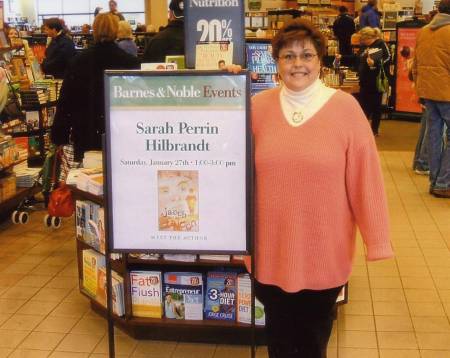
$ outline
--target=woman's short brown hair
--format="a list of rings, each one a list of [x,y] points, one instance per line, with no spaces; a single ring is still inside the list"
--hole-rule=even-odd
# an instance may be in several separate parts
[[[110,42],[115,41],[117,37],[118,27],[118,23],[119,21],[117,17],[108,13],[104,13],[102,14],[98,14],[95,18],[93,25],[93,35],[95,43],[102,42]]]
[[[272,40],[272,44],[273,48],[272,53],[274,59],[278,59],[281,49],[296,42],[311,41],[321,61],[326,52],[326,40],[324,36],[317,27],[316,27],[308,20],[299,18],[301,19],[295,19],[289,22],[281,29],[278,32]]]

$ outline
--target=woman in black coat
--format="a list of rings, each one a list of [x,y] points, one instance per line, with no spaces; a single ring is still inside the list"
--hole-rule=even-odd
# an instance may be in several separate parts
[[[382,32],[377,28],[366,27],[360,30],[362,50],[360,54],[359,71],[360,92],[359,97],[361,106],[365,113],[368,119],[372,120],[371,125],[374,135],[378,136],[381,115],[382,93],[378,91],[376,84],[376,80],[382,65],[387,76],[389,76],[389,72],[390,52],[385,42],[380,37]]]
[[[99,14],[95,19],[93,26],[94,46],[77,55],[70,64],[65,76],[57,106],[54,123],[51,130],[51,140],[55,145],[74,144],[75,160],[81,161],[86,150],[102,150],[101,136],[105,130],[104,78],[103,80],[104,71],[110,69],[140,69],[140,63],[138,59],[119,48],[115,42],[118,29],[118,21],[116,17],[109,14]]]

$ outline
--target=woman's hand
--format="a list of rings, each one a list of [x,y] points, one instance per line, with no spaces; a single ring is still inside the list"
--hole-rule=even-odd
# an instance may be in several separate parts
[[[375,63],[373,59],[369,58],[371,57],[369,55],[367,58],[367,63],[369,66],[370,67],[374,67]]]
[[[237,74],[241,72],[242,68],[240,65],[231,64],[224,67],[224,70],[231,73]]]

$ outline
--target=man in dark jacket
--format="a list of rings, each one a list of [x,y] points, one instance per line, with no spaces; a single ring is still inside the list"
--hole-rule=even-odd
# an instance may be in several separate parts
[[[63,78],[69,61],[75,54],[75,48],[72,40],[64,34],[62,22],[57,18],[52,18],[45,20],[44,24],[46,33],[52,39],[46,50],[44,59],[42,63],[42,69],[45,74],[54,76],[56,78]]]
[[[377,0],[369,0],[367,4],[361,9],[360,22],[360,28],[368,27],[381,28],[380,18],[380,14],[377,9]]]
[[[101,136],[105,131],[104,73],[107,69],[140,69],[140,63],[138,59],[119,48],[115,41],[117,37],[118,25],[118,18],[108,13],[101,13],[95,18],[93,28],[94,46],[77,55],[70,63],[61,90],[61,94],[58,102],[54,121],[51,131],[51,139],[54,144],[61,145],[73,143],[76,161],[80,161],[83,157],[84,152],[90,150],[102,150]]]
[[[355,30],[355,24],[353,19],[348,13],[348,9],[344,6],[340,6],[339,9],[340,14],[337,18],[333,24],[333,31],[335,35],[339,42],[339,53],[342,55],[352,55],[351,41],[351,37]]]
[[[184,4],[183,0],[172,0],[169,7],[169,22],[167,26],[151,39],[145,48],[143,58],[143,62],[148,62],[152,63],[159,62],[165,62],[165,57],[168,55],[184,55],[184,16],[183,14]]]

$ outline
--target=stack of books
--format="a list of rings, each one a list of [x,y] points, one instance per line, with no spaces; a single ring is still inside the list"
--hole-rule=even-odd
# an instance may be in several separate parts
[[[357,73],[349,70],[345,72],[345,77],[343,83],[345,85],[351,86],[359,83],[359,79]]]
[[[37,88],[46,89],[48,90],[48,97],[50,102],[54,102],[58,100],[59,99],[60,91],[62,84],[62,80],[52,79],[43,79],[34,82],[34,86]]]
[[[82,169],[75,172],[70,171],[67,183],[70,184],[75,180],[78,189],[84,191],[89,192],[95,195],[103,195],[103,168],[93,168],[91,169]]]
[[[48,92],[45,89],[41,88],[37,88],[33,89],[25,90],[20,90],[19,95],[20,101],[22,106],[25,107],[29,107],[38,106],[41,104],[45,104],[48,102],[49,98]]]
[[[102,152],[100,151],[89,151],[84,153],[83,166],[83,168],[90,169],[101,168],[103,164],[102,159],[103,161]]]
[[[26,188],[33,187],[33,186],[36,182],[38,178],[40,170],[40,168],[35,168],[21,167],[19,168],[15,168],[14,170],[16,177],[17,188],[18,187],[22,187]]]

